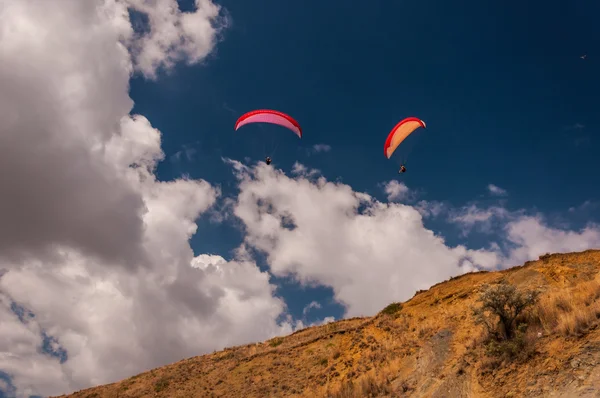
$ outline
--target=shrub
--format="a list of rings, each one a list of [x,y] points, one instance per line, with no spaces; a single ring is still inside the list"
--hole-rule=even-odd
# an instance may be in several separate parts
[[[493,286],[485,285],[483,291],[478,299],[482,306],[473,309],[473,313],[476,323],[484,325],[489,335],[493,337],[497,340],[511,340],[517,336],[517,320],[527,308],[533,305],[537,302],[540,291],[521,292],[513,285],[503,282]]]
[[[380,314],[393,315],[402,310],[402,305],[403,304],[395,302],[397,303],[392,303],[387,306],[381,311],[380,310]]]
[[[169,383],[168,379],[165,377],[163,377],[157,381],[154,385],[154,388],[155,392],[159,392],[162,391],[168,387]]]
[[[513,359],[517,357],[527,357],[531,352],[529,349],[531,346],[527,340],[526,334],[527,324],[521,323],[517,329],[513,338],[509,340],[500,340],[502,341],[491,340],[486,346],[486,353],[490,356],[508,359]]]

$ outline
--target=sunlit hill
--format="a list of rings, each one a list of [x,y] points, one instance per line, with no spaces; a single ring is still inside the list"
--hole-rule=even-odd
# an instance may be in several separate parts
[[[599,397],[600,385],[600,307],[600,251],[590,250],[580,253],[543,255],[538,260],[500,272],[482,272],[465,274],[416,293],[413,298],[403,303],[392,303],[374,317],[349,319],[305,329],[260,343],[230,348],[212,354],[186,359],[112,384],[84,390],[67,396],[88,398],[163,397],[488,397]]]

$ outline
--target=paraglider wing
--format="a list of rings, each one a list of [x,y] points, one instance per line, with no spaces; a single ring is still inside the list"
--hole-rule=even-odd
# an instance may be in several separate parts
[[[251,111],[243,115],[236,121],[235,130],[237,130],[244,125],[252,123],[267,123],[276,124],[291,130],[300,138],[302,138],[302,130],[298,122],[290,116],[281,112],[273,110],[257,110]]]
[[[403,140],[419,127],[426,128],[425,122],[415,117],[410,117],[401,121],[392,129],[387,138],[384,145],[384,155],[389,159],[393,153]]]

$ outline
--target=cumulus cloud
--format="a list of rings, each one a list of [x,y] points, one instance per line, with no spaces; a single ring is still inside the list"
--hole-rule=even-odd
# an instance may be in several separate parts
[[[384,185],[384,190],[387,196],[388,201],[400,201],[408,198],[410,191],[408,187],[403,182],[399,182],[395,180],[392,180]]]
[[[131,27],[122,21],[118,23],[124,26],[121,31],[123,39],[132,52],[135,68],[149,78],[156,78],[156,73],[159,68],[171,69],[179,61],[185,61],[189,63],[195,63],[203,59],[210,54],[216,43],[219,34],[229,23],[228,17],[222,13],[221,7],[209,0],[195,0],[196,11],[190,12],[184,12],[180,11],[177,0],[155,0],[151,2],[144,0],[111,0],[120,5],[119,10],[121,18],[125,16],[125,7],[140,13],[146,17],[149,32],[145,34],[136,34]]]
[[[2,62],[0,66],[0,167],[7,172],[1,174],[0,233],[0,370],[5,391],[16,389],[16,396],[55,395],[122,379],[147,369],[228,346],[263,339],[293,330],[288,322],[276,322],[285,311],[285,304],[274,296],[268,273],[262,272],[250,258],[229,259],[207,254],[195,256],[188,242],[197,229],[195,221],[212,207],[221,193],[206,181],[186,178],[163,182],[157,180],[153,171],[164,158],[160,134],[143,115],[129,115],[132,107],[128,83],[135,66],[152,78],[157,67],[168,67],[181,58],[194,63],[210,52],[218,29],[213,26],[219,8],[209,1],[197,1],[198,12],[179,13],[176,1],[62,0],[58,2],[17,0],[4,2],[0,22]],[[145,35],[133,35],[127,6],[148,14],[151,31]]]
[[[397,203],[382,203],[364,193],[354,191],[347,185],[330,182],[323,177],[311,180],[302,175],[291,177],[263,165],[251,168],[234,161],[230,162],[240,182],[240,192],[233,212],[245,224],[245,246],[265,252],[272,273],[279,276],[294,276],[300,283],[325,285],[333,288],[335,299],[347,307],[346,316],[372,315],[390,302],[407,300],[417,289],[424,289],[451,276],[480,269],[497,269],[521,264],[549,251],[561,252],[583,250],[599,246],[600,229],[592,225],[580,232],[557,229],[545,225],[541,217],[528,216],[524,210],[511,211],[498,205],[483,209],[474,204],[456,209],[441,202],[420,201],[413,207]],[[481,231],[497,233],[487,249],[472,250],[461,245],[451,248],[442,238],[423,226],[423,217],[446,215],[445,220],[458,224],[465,228],[477,228]]]
[[[489,184],[487,187],[488,190],[492,195],[497,196],[505,196],[507,195],[507,191],[504,189],[497,186],[493,184]]]
[[[292,178],[263,164],[251,169],[236,162],[231,162],[240,181],[240,192],[233,213],[244,222],[246,233],[245,242],[248,246],[265,252],[272,272],[279,276],[293,275],[302,283],[316,283],[332,287],[336,300],[347,307],[347,316],[374,314],[390,302],[408,299],[416,289],[422,289],[449,277],[478,267],[493,268],[499,261],[496,253],[483,250],[470,250],[462,246],[448,247],[443,238],[424,228],[421,214],[412,207],[400,204],[379,202],[366,194],[354,191],[347,185],[329,182],[323,176],[313,182],[302,176]]]
[[[348,308],[347,315],[373,314],[392,301],[404,300],[418,290],[458,273],[541,254],[549,247],[571,250],[598,244],[598,231],[593,225],[579,232],[550,229],[538,219],[508,219],[508,239],[515,247],[504,260],[496,248],[475,251],[462,246],[448,247],[442,237],[423,227],[422,214],[441,215],[447,207],[437,202],[420,202],[416,208],[396,203],[382,203],[343,184],[333,183],[298,163],[293,179],[263,164],[251,169],[235,161],[231,163],[241,183],[238,199],[224,202],[243,223],[248,234],[232,259],[213,254],[194,254],[188,242],[197,230],[196,220],[211,210],[222,193],[206,181],[187,178],[160,182],[153,173],[163,157],[161,135],[143,115],[130,115],[133,103],[128,93],[129,80],[135,69],[152,79],[160,68],[171,68],[177,61],[200,62],[212,49],[224,22],[220,8],[208,0],[196,0],[196,12],[180,13],[175,0],[61,0],[57,2],[17,0],[3,2],[0,24],[2,62],[0,68],[0,158],[2,190],[0,236],[0,389],[20,396],[55,395],[121,379],[150,368],[231,345],[260,340],[295,330],[303,325],[285,314],[285,303],[274,295],[274,287],[252,259],[252,249],[266,251],[270,269],[277,275],[294,275],[304,283],[317,283],[333,287],[336,299]],[[148,33],[134,32],[128,9],[148,15]]]
[[[463,229],[463,234],[466,235],[476,226],[480,232],[492,232],[492,228],[494,225],[498,225],[497,221],[502,221],[511,216],[511,213],[503,207],[499,206],[492,206],[485,208],[481,208],[476,203],[456,209],[450,209],[449,214],[449,221],[460,225]]]
[[[465,235],[475,228],[480,232],[488,234],[494,233],[505,249],[501,250],[497,244],[493,246],[501,259],[500,264],[502,268],[506,268],[524,263],[525,261],[534,260],[545,253],[560,253],[581,251],[600,247],[600,226],[590,223],[580,231],[570,230],[566,227],[562,229],[548,225],[544,218],[541,214],[532,214],[524,209],[512,210],[498,206],[492,206],[485,208],[479,207],[476,203],[457,209],[450,209],[448,219],[452,223],[460,225]],[[589,205],[587,201],[584,205]]]
[[[581,251],[594,248],[600,248],[600,227],[593,224],[588,225],[580,231],[564,230],[551,227],[545,224],[541,216],[534,216],[526,215],[508,223],[505,228],[507,235],[507,240],[514,245],[510,253],[504,261],[505,266],[512,266],[521,264],[529,260],[535,259],[544,254],[549,253]]]
[[[88,254],[124,260],[132,265],[144,260],[140,245],[143,229],[141,218],[144,211],[142,199],[108,164],[101,153],[122,118],[131,109],[132,103],[126,93],[129,76],[127,52],[118,46],[117,36],[109,21],[91,16],[97,12],[91,2],[62,1],[60,6],[46,2],[13,1],[4,3],[1,18],[2,39],[0,46],[3,60],[0,66],[0,167],[6,171],[0,177],[3,194],[0,209],[0,257],[17,262],[30,255],[48,255],[56,245],[75,245]],[[64,16],[72,14],[84,17],[65,25]]]
[[[449,207],[446,203],[438,201],[431,201],[421,200],[415,204],[414,208],[425,218],[436,218],[441,215],[448,211]]]
[[[320,326],[325,325],[329,323],[335,322],[335,317],[331,316],[327,316],[322,319],[306,324],[301,320],[296,320],[295,323],[294,331],[301,330],[308,327]],[[291,316],[289,322],[292,323],[291,318]]]
[[[292,168],[291,173],[295,175],[298,175],[303,176],[308,178],[318,176],[320,175],[320,171],[317,169],[310,169],[304,165],[298,162],[295,162]]]

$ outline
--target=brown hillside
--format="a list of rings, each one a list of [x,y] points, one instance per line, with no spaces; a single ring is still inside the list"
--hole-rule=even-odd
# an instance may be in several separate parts
[[[68,396],[84,398],[169,397],[412,397],[600,397],[600,345],[600,251],[591,250],[580,253],[544,255],[539,260],[500,272],[483,272],[466,274],[436,285],[400,305],[392,305],[375,317],[349,319],[318,327],[309,328],[261,343],[232,348],[212,354],[188,359],[129,378],[120,382],[81,391]],[[496,286],[503,281],[516,286],[519,291],[540,290],[539,300],[519,318],[529,326],[518,339],[496,345],[496,354],[492,352],[483,326],[476,324],[472,309],[486,284]]]

